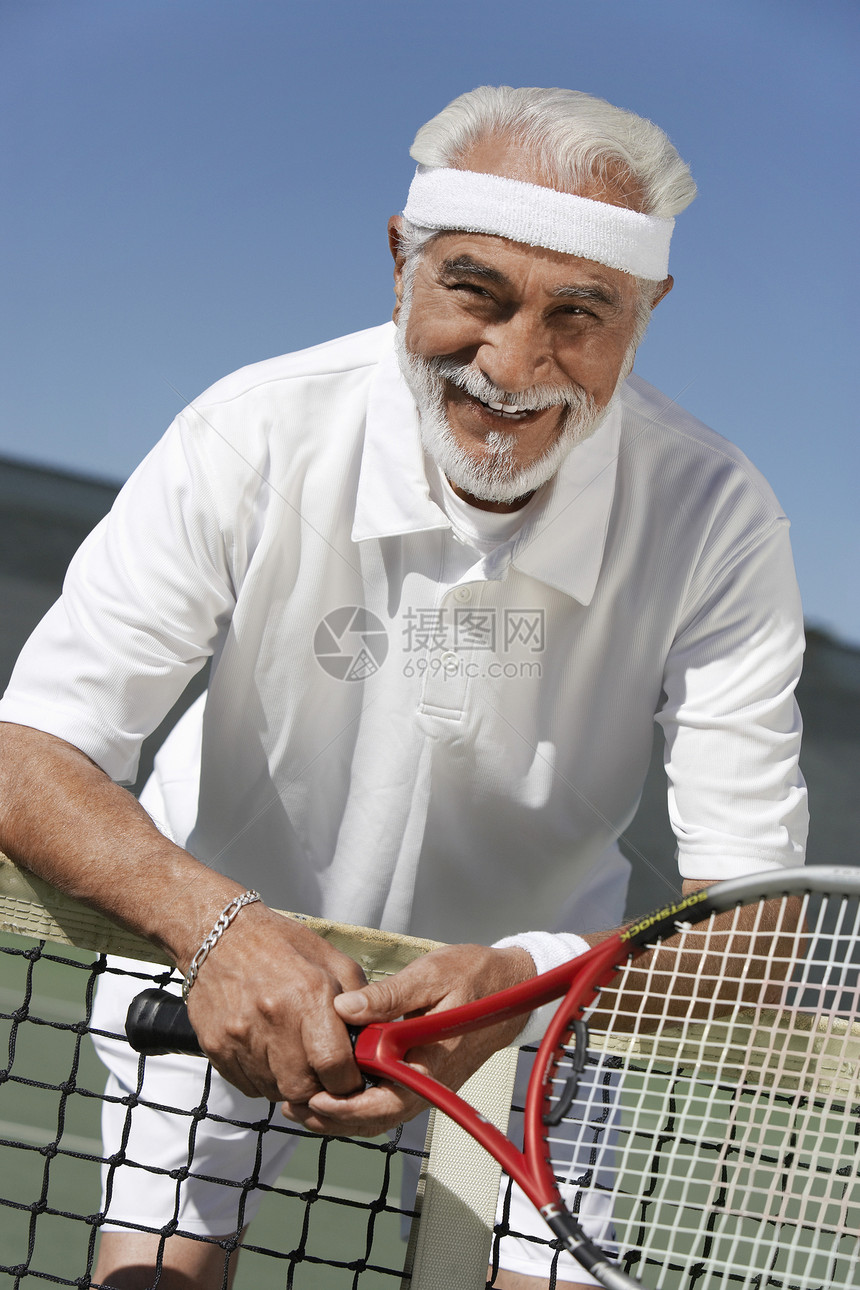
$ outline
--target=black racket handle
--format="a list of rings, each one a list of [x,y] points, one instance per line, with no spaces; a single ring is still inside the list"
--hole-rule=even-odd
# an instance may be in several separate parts
[[[129,1006],[125,1027],[128,1040],[132,1048],[147,1055],[186,1054],[203,1055],[195,1032],[191,1024],[185,1004],[180,997],[158,988],[150,988],[135,997]]]
[[[150,988],[137,995],[132,1001],[128,1009],[125,1028],[129,1043],[135,1051],[151,1056],[178,1054],[204,1055],[188,1015],[186,1006],[181,998],[160,988]],[[360,1028],[347,1026],[351,1042],[355,1045]]]

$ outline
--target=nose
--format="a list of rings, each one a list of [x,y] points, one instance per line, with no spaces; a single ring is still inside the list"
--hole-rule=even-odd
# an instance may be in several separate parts
[[[555,365],[551,345],[544,326],[535,320],[518,314],[496,323],[485,333],[474,360],[485,376],[501,390],[512,395],[553,380]]]

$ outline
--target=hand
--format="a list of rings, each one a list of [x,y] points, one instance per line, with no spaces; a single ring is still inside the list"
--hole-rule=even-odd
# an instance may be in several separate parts
[[[315,1094],[325,1089],[330,1096],[343,1095],[363,1087],[363,1080],[354,1061],[348,1032],[331,1005],[338,994],[359,989],[367,981],[359,965],[297,922],[282,917],[259,902],[244,908],[203,964],[188,1000],[189,1015],[202,1047],[215,1068],[246,1095],[304,1104]]]
[[[475,945],[458,945],[437,950],[411,963],[395,975],[336,996],[333,1009],[347,1024],[359,1026],[414,1015],[446,1010],[510,986],[535,975],[534,963],[528,953],[518,948],[497,950]],[[303,1103],[288,1099],[282,1108],[285,1115],[315,1132],[371,1136],[387,1130],[419,1113],[427,1105],[418,1096],[396,1084],[383,1081],[379,1085],[344,1096],[333,1096],[330,1089],[319,1090]],[[525,1023],[525,1015],[469,1034],[411,1050],[409,1062],[455,1090],[495,1051],[511,1043]]]

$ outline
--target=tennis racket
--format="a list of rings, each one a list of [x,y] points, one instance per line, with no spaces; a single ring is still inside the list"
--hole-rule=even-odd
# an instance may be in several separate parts
[[[711,886],[641,919],[573,961],[507,990],[447,1011],[365,1027],[354,1035],[355,1058],[363,1073],[407,1086],[456,1121],[492,1154],[538,1209],[561,1245],[608,1290],[733,1287],[821,1290],[860,1286],[860,869],[822,867],[748,876]],[[522,1151],[458,1096],[409,1064],[410,1049],[532,1011],[561,997],[534,1062],[525,1104]],[[200,1051],[181,1001],[162,991],[148,991],[133,1002],[126,1027],[130,1043],[141,1052]]]

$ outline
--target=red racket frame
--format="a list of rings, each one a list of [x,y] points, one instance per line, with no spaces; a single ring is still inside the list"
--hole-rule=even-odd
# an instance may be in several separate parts
[[[614,934],[581,959],[567,962],[541,976],[542,989],[536,992],[534,977],[494,995],[489,1013],[487,997],[446,1011],[390,1022],[369,1024],[359,1032],[355,1045],[356,1061],[362,1071],[402,1084],[440,1109],[480,1143],[519,1184],[538,1210],[560,1202],[550,1160],[543,1144],[543,1122],[550,1105],[546,1088],[556,1064],[555,1055],[573,1020],[580,1018],[591,1003],[593,993],[612,979],[619,965],[629,959],[631,948],[629,940]],[[422,1045],[487,1027],[553,1001],[563,995],[566,1006],[559,1006],[539,1048],[527,1094],[524,1128],[524,1148],[522,1152],[459,1095],[408,1063],[406,1054]]]

